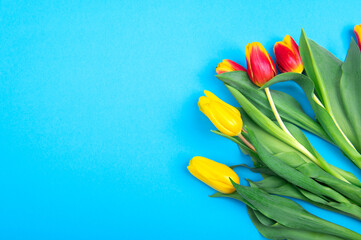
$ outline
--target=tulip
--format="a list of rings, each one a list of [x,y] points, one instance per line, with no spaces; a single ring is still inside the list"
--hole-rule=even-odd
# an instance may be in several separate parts
[[[275,65],[272,59],[261,43],[256,42],[247,44],[245,51],[246,55],[247,63],[247,71],[249,76],[253,83],[260,87],[264,85],[264,84],[275,76],[276,76],[277,72]]]
[[[246,69],[237,63],[231,60],[225,59],[221,62],[220,62],[216,68],[217,75],[225,72],[238,71],[246,71]]]
[[[208,91],[204,91],[206,96],[203,96],[199,98],[198,104],[200,111],[204,113],[211,121],[215,125],[219,131],[229,136],[236,136],[240,134],[242,130],[243,125],[243,121],[242,121],[240,112],[234,107],[224,102],[212,93]]]
[[[283,40],[284,41],[277,42],[274,46],[274,51],[277,65],[281,72],[291,72],[302,73],[304,68],[299,52],[298,46],[292,37],[288,35],[287,34]]]
[[[197,156],[192,158],[192,159],[189,163],[188,169],[191,174],[209,186],[218,191],[222,193],[229,194],[234,192],[235,190],[230,180],[230,178],[239,185],[239,176],[230,168],[228,166],[203,157]]]
[[[354,28],[354,32],[356,36],[357,42],[360,49],[361,49],[361,23],[360,25],[356,25]]]

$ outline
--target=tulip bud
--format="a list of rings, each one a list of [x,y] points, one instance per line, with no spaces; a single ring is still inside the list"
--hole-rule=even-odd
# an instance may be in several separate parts
[[[230,168],[225,165],[203,157],[196,156],[189,162],[189,166],[187,167],[189,171],[192,175],[211,187],[216,190],[222,193],[227,194],[233,193],[235,190],[230,180],[231,179],[238,184],[240,183],[238,175]]]
[[[231,60],[225,59],[221,62],[220,62],[216,68],[217,75],[225,72],[238,71],[246,71],[246,69],[240,65],[233,61]]]
[[[253,83],[260,87],[264,85],[264,84],[275,76],[276,76],[277,72],[275,65],[272,59],[261,43],[257,42],[247,44],[245,51],[246,55],[247,63],[247,71],[249,76]]]
[[[276,62],[278,67],[281,72],[291,72],[302,73],[302,72],[304,68],[299,52],[298,46],[294,40],[293,38],[288,35],[287,34],[283,40],[284,41],[278,42],[274,45],[274,51],[276,59]]]
[[[204,113],[211,121],[215,125],[219,131],[229,136],[236,136],[240,134],[242,130],[243,125],[243,121],[242,121],[240,112],[234,107],[224,102],[212,93],[208,91],[204,91],[206,95],[199,98],[198,104],[200,111]]]
[[[356,36],[357,42],[360,49],[361,49],[361,23],[360,25],[356,25],[354,28],[354,32]]]

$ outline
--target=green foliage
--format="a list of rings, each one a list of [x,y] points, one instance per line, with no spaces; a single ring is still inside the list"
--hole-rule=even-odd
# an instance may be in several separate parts
[[[257,182],[249,181],[250,187],[241,186],[231,181],[237,192],[230,194],[215,193],[212,197],[228,197],[244,202],[247,206],[248,213],[253,223],[262,235],[270,239],[323,239],[327,240],[348,239],[361,239],[361,235],[350,230],[317,217],[309,213],[296,203],[289,199],[280,196],[290,197],[309,202],[319,207],[340,213],[361,220],[361,182],[351,173],[328,164],[313,147],[299,127],[308,131],[338,146],[346,156],[361,169],[361,97],[359,93],[361,86],[361,55],[360,50],[355,41],[351,41],[345,62],[341,61],[324,48],[306,37],[303,30],[298,48],[305,68],[306,75],[295,73],[285,73],[278,75],[265,84],[262,88],[258,88],[250,80],[246,72],[239,71],[223,73],[217,76],[226,86],[242,107],[240,110],[246,131],[242,135],[255,146],[256,152],[249,148],[237,137],[230,137],[217,131],[213,132],[229,139],[236,143],[244,154],[250,155],[255,167],[250,167],[244,164],[236,165],[231,168],[242,166],[262,175],[264,179]],[[272,96],[279,114],[292,135],[290,136],[279,127],[263,89],[282,81],[295,81],[303,90],[315,114],[317,121],[312,120],[302,109],[299,103],[286,93],[272,90]]]
[[[243,202],[250,207],[249,211],[251,211],[250,217],[257,228],[266,237],[272,239],[313,239],[332,239],[349,239],[356,240],[361,239],[361,235],[343,227],[320,218],[308,212],[295,202],[289,199],[269,194],[261,189],[255,186],[248,187],[239,185],[231,181],[240,197],[234,197],[235,193],[230,196],[227,194],[217,193],[211,196],[214,197],[229,197],[234,198]]]

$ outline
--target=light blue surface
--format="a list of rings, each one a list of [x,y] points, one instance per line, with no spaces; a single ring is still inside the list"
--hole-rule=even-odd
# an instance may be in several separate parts
[[[198,111],[197,102],[204,89],[210,90],[229,103],[236,105],[235,101],[215,75],[215,65],[225,57],[245,65],[244,48],[248,42],[261,41],[270,52],[274,43],[289,34],[298,40],[302,26],[310,37],[344,59],[354,25],[361,23],[359,1],[236,1],[28,1],[3,0],[0,4],[1,9],[0,48],[0,140],[1,157],[0,178],[0,239],[250,239],[262,239],[248,218],[244,204],[226,199],[213,199],[206,197],[214,191],[190,176],[185,167],[194,155],[204,156],[227,164],[250,163],[249,159],[240,153],[234,144],[209,132],[215,127]],[[330,162],[361,176],[360,172],[334,147],[311,135],[307,134],[322,155]],[[301,204],[311,212],[361,233],[360,222],[337,214],[324,211],[307,204]],[[276,87],[287,91],[300,100],[308,113],[313,114],[301,90],[294,85],[286,83]],[[261,177],[242,169],[239,175],[257,180]]]

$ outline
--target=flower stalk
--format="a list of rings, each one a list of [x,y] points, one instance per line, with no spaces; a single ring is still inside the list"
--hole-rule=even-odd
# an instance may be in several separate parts
[[[236,136],[239,137],[242,142],[249,148],[253,151],[256,152],[256,150],[252,144],[240,133]]]
[[[293,138],[294,138],[285,125],[282,120],[282,119],[279,114],[275,105],[270,91],[268,87],[264,89],[270,104],[272,111],[273,112],[276,119],[281,128],[289,135]]]

